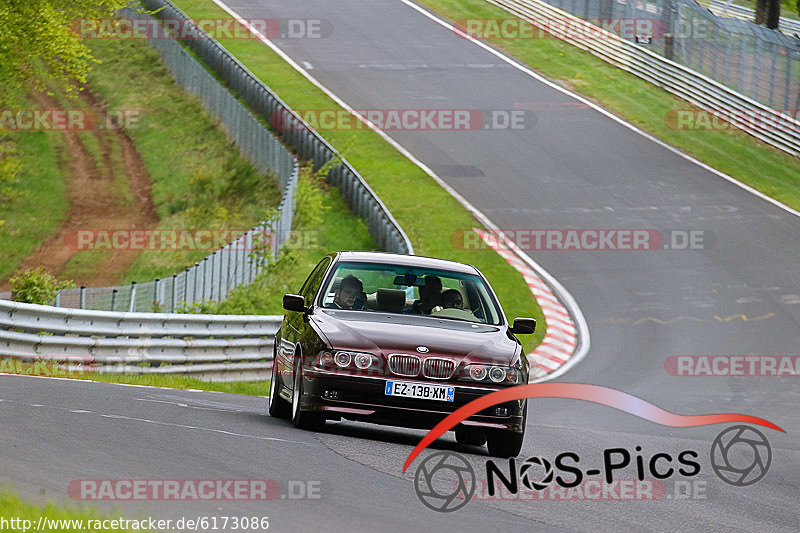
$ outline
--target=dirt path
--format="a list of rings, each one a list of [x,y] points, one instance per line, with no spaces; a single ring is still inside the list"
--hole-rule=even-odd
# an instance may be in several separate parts
[[[22,262],[17,271],[43,266],[58,277],[72,257],[80,252],[74,244],[76,230],[153,229],[159,221],[152,199],[150,180],[142,159],[127,133],[120,129],[93,129],[90,133],[95,137],[100,148],[104,168],[99,168],[77,132],[71,131],[63,132],[66,148],[59,155],[59,161],[68,167],[70,175],[67,185],[70,207],[65,221],[54,235],[44,242]],[[97,268],[97,275],[72,276],[77,286],[105,286],[119,284],[137,256],[137,252],[112,250]],[[107,123],[105,112],[97,98],[85,90],[80,98],[85,107],[94,111],[103,123]],[[64,106],[47,95],[39,93],[32,96],[41,109],[57,109]],[[119,189],[119,171],[123,172],[132,200],[124,198]],[[122,164],[115,167],[112,160],[112,152],[115,144],[122,157]],[[6,282],[0,284],[0,291],[10,290],[10,284]]]

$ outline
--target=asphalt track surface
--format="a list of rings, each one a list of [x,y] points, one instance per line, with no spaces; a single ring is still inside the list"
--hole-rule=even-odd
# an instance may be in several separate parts
[[[396,0],[232,0],[227,4],[245,18],[323,19],[332,23],[333,34],[323,39],[276,39],[276,43],[298,63],[307,62],[318,80],[356,109],[534,109],[535,118],[524,130],[451,132],[415,131],[389,133],[502,228],[703,230],[707,246],[697,250],[621,251],[530,251],[532,257],[560,280],[580,304],[591,332],[591,348],[585,359],[558,380],[616,387],[678,414],[744,413],[763,417],[787,430],[786,434],[764,429],[774,452],[769,473],[749,488],[723,484],[710,469],[711,440],[725,427],[669,428],[602,406],[573,400],[540,399],[530,403],[527,439],[520,459],[536,455],[551,459],[565,451],[577,452],[584,468],[599,466],[605,448],[641,446],[644,457],[690,449],[699,452],[701,497],[678,499],[678,475],[666,481],[667,493],[657,501],[475,501],[451,514],[426,509],[415,496],[412,478],[421,458],[403,476],[402,465],[423,432],[348,423],[329,424],[325,433],[302,432],[266,415],[266,400],[208,393],[174,391],[0,376],[2,478],[27,497],[66,499],[66,483],[79,478],[261,478],[321,481],[321,500],[255,502],[145,502],[117,504],[128,515],[155,513],[160,517],[239,514],[270,516],[271,530],[508,531],[555,530],[689,530],[796,531],[800,526],[798,510],[800,463],[797,406],[800,402],[796,377],[673,377],[664,370],[664,361],[671,355],[798,354],[800,347],[800,219],[515,69]],[[485,455],[480,449],[458,447],[449,435],[432,448],[459,450],[471,460],[481,478]],[[636,469],[630,467],[616,477],[632,479]]]

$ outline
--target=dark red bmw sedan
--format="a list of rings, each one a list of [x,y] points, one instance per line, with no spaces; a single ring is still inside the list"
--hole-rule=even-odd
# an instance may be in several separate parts
[[[506,322],[501,306],[487,280],[475,267],[442,259],[374,252],[334,252],[323,258],[308,277],[298,295],[286,294],[282,303],[287,312],[276,336],[269,411],[272,416],[290,418],[296,427],[318,429],[328,420],[350,419],[389,425],[429,429],[457,408],[477,398],[505,387],[528,383],[529,365],[516,335],[534,333],[535,319],[518,317],[510,327]],[[466,419],[454,429],[459,444],[487,445],[491,455],[503,457],[517,456],[522,446],[525,428],[526,401],[518,401],[495,406]]]

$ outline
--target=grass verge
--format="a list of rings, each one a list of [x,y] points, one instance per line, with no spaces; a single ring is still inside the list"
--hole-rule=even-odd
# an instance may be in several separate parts
[[[277,206],[281,193],[275,176],[262,174],[244,159],[216,122],[204,109],[200,101],[177,84],[161,61],[159,53],[140,40],[96,40],[90,42],[92,52],[101,63],[90,72],[89,85],[107,107],[107,112],[113,116],[130,117],[126,129],[141,155],[152,182],[152,195],[160,220],[158,228],[172,230],[197,229],[227,229],[246,230],[258,223],[269,208]],[[204,257],[213,250],[149,250],[142,252],[127,273],[126,281],[147,281],[172,274]]]
[[[307,165],[301,169],[298,185],[297,203],[293,234],[277,260],[270,262],[264,272],[257,277],[252,284],[236,288],[225,301],[210,305],[202,311],[220,314],[283,314],[282,298],[285,293],[297,293],[308,275],[321,258],[332,250],[376,250],[364,220],[353,216],[337,188],[328,186],[322,177],[313,174]]]
[[[42,531],[80,532],[93,531],[149,531],[146,529],[139,529],[137,524],[127,524],[113,523],[109,517],[101,515],[94,510],[60,505],[50,502],[43,506],[36,505],[22,501],[18,496],[3,490],[0,494],[0,517],[7,522],[2,529],[25,531],[38,529],[41,520],[48,520],[41,522]],[[121,525],[134,525],[133,529],[122,528]]]
[[[29,255],[36,247],[52,235],[65,219],[69,206],[66,188],[69,170],[63,158],[64,143],[59,132],[47,131],[28,131],[0,134],[0,141],[5,147],[1,154],[4,160],[0,165],[18,168],[12,179],[4,183],[0,179],[0,251],[0,280],[7,279],[25,257]],[[32,102],[23,98],[29,109],[37,107]]]
[[[544,326],[543,315],[522,276],[501,257],[492,251],[463,251],[451,244],[453,237],[463,230],[480,226],[460,204],[420,169],[372,131],[366,130],[349,131],[326,131],[324,137],[335,147],[340,150],[368,182],[387,206],[411,239],[417,254],[455,260],[473,264],[485,274],[498,294],[508,318],[519,316],[534,317]],[[220,39],[221,43],[256,75],[281,96],[288,105],[296,109],[339,109],[338,105],[259,41],[238,39]],[[176,4],[192,18],[228,19],[228,15],[209,0],[176,0]],[[526,350],[530,350],[542,340],[546,327],[540,327],[535,335],[522,337]]]
[[[15,359],[0,359],[0,373],[77,379],[113,383],[118,383],[178,389],[190,389],[256,396],[267,396],[269,389],[269,381],[256,381],[210,382],[183,375],[164,375],[142,374],[128,375],[106,374],[95,372],[70,372],[63,369],[58,365],[42,361],[34,363],[22,363]]]

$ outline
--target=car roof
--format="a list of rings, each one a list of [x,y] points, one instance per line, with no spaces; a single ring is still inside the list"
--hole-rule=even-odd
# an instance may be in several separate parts
[[[450,271],[468,274],[481,274],[474,266],[450,260],[420,256],[382,252],[348,251],[339,251],[334,253],[339,261],[374,263],[385,263],[406,266]]]

